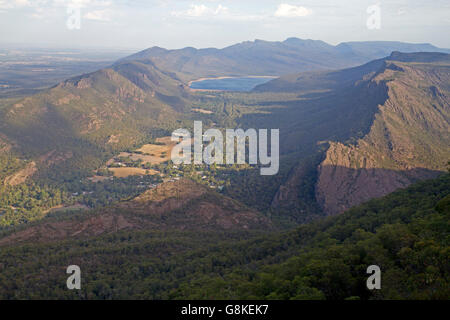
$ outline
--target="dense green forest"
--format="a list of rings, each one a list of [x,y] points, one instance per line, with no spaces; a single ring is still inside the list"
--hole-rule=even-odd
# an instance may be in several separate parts
[[[0,299],[35,298],[115,299],[122,298],[153,299],[446,299],[450,296],[449,287],[450,175],[446,174],[440,178],[419,183],[379,199],[374,199],[343,214],[302,225],[294,230],[263,235],[259,232],[203,232],[175,231],[162,232],[140,231],[125,231],[83,240],[69,240],[56,243],[32,243],[0,248]],[[82,268],[82,289],[76,292],[65,289],[65,268],[72,263]],[[382,270],[381,290],[366,290],[367,266],[377,264]],[[47,219],[67,219],[64,215]]]
[[[12,173],[22,168],[23,164],[16,158],[11,155],[10,153],[0,149],[0,179],[2,180],[7,176]]]
[[[71,183],[67,183],[61,188],[45,185],[39,185],[32,182],[15,186],[0,186],[0,229],[11,226],[15,226],[44,218],[52,209],[56,210],[60,207],[69,207],[77,203],[90,208],[97,208],[113,204],[119,201],[130,199],[140,194],[152,184],[162,182],[160,176],[130,176],[125,178],[120,178],[112,177],[106,180],[94,183],[88,180],[76,180]]]
[[[283,253],[292,252],[292,256],[280,263],[275,263],[256,271],[253,264],[260,258],[250,258],[251,262],[227,267],[227,271],[218,275],[203,275],[180,286],[172,297],[181,298],[204,299],[212,298],[221,299],[377,299],[448,299],[450,292],[449,280],[450,262],[449,238],[450,232],[450,180],[448,175],[441,179],[425,182],[354,208],[342,215],[302,226],[284,237],[275,237],[257,244],[253,242],[254,247],[248,252],[267,252],[265,259],[282,259]],[[371,292],[366,287],[365,282],[367,278],[366,268],[373,264],[380,266],[382,273],[382,289]],[[228,259],[222,258],[218,264],[227,265]]]

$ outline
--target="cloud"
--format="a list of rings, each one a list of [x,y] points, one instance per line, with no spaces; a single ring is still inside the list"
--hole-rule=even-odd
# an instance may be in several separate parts
[[[45,12],[43,8],[36,8],[35,12],[31,14],[31,17],[38,19],[42,19],[45,18]]]
[[[24,6],[30,6],[31,4],[31,2],[27,0],[13,0],[12,2],[14,5],[19,7]]]
[[[399,8],[397,11],[397,15],[403,15],[407,13],[406,9],[404,8]]]
[[[106,22],[109,21],[111,21],[111,17],[112,13],[111,10],[105,9],[103,10],[96,10],[88,12],[87,13],[83,15],[83,18],[90,20]]]
[[[203,17],[212,16],[227,15],[229,12],[227,7],[225,7],[220,4],[215,9],[213,8],[208,7],[202,4],[200,5],[191,4],[189,9],[182,11],[173,11],[172,10],[171,15],[177,17]]]
[[[274,15],[276,17],[303,17],[312,14],[312,10],[309,9],[305,7],[292,5],[283,3],[279,5]]]
[[[70,6],[83,8],[89,6],[105,7],[113,5],[111,4],[113,3],[109,0],[0,0],[0,9],[10,9],[33,8],[50,8],[65,7]]]
[[[0,0],[0,8],[5,9],[19,8],[28,7],[35,7],[45,5],[47,2],[47,0]]]
[[[53,0],[54,5],[59,6],[70,6],[77,7],[81,8],[98,6],[103,7],[111,6],[112,2],[111,1],[103,0]]]
[[[180,11],[172,11],[170,15],[174,17],[187,18],[199,18],[203,19],[208,18],[213,18],[218,20],[227,21],[237,21],[242,22],[259,21],[263,19],[270,17],[266,15],[250,14],[244,14],[237,12],[232,12],[229,8],[219,4],[215,7],[210,7],[203,4],[196,5],[191,3],[189,9]],[[211,1],[218,1],[216,0],[208,0]]]
[[[42,19],[47,16],[51,12],[47,8],[48,3],[49,5],[50,0],[0,0],[0,13],[6,13],[10,10],[21,10],[22,13],[27,16],[39,19]]]
[[[85,14],[84,18],[92,20],[103,21],[111,21],[112,9],[103,9],[112,6],[112,2],[109,0],[0,0],[0,13],[5,13],[11,10],[19,10],[25,15],[37,19],[51,18],[55,16],[57,9],[73,7],[87,9],[88,7],[90,11]]]
[[[5,0],[0,0],[0,9],[7,9],[11,8],[11,4],[9,3]]]

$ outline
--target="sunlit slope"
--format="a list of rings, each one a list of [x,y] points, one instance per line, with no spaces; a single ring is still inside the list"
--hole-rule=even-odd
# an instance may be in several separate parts
[[[0,134],[14,146],[14,151],[26,158],[33,159],[44,166],[52,165],[58,162],[66,162],[68,167],[78,167],[97,161],[102,153],[127,148],[139,143],[145,138],[152,137],[155,132],[164,132],[174,128],[176,121],[180,119],[185,105],[184,100],[187,95],[181,82],[170,75],[161,71],[150,64],[142,64],[138,62],[127,62],[113,67],[67,80],[54,87],[43,92],[12,103],[1,110]]]

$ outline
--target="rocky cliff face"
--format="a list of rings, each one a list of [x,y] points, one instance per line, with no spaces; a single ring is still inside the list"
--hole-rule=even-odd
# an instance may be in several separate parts
[[[335,214],[375,197],[379,197],[410,184],[418,179],[430,178],[444,171],[450,156],[450,64],[447,59],[443,62],[434,63],[386,61],[384,67],[369,81],[378,83],[385,82],[388,98],[383,105],[379,105],[377,113],[368,133],[354,144],[347,144],[331,141],[325,160],[319,165],[319,175],[316,187],[316,197],[327,214]]]

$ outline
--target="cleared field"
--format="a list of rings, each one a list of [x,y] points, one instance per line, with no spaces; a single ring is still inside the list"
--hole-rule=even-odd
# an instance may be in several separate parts
[[[148,175],[153,175],[158,174],[158,172],[154,170],[148,170],[140,168],[133,168],[125,167],[123,168],[109,168],[109,170],[113,172],[115,177],[121,178],[130,176],[135,175],[147,175],[147,171],[148,171]]]
[[[201,113],[206,114],[210,114],[214,113],[212,111],[198,108],[193,108],[192,111]]]
[[[170,156],[170,152],[168,152],[167,155],[163,156],[161,155],[155,156],[136,154],[132,154],[131,153],[130,158],[135,161],[141,159],[144,163],[157,164],[164,162],[169,160]]]
[[[161,144],[146,144],[134,152],[122,152],[117,156],[111,159],[107,163],[108,169],[113,172],[115,177],[126,177],[132,175],[146,175],[146,169],[133,167],[132,166],[126,167],[123,162],[116,158],[128,158],[134,161],[141,160],[143,164],[149,163],[152,165],[159,164],[170,160],[173,147],[178,143],[171,141],[171,136],[156,139],[156,142]],[[154,170],[148,170],[150,175],[160,174],[159,172]],[[118,164],[118,167],[110,167],[114,164]],[[92,181],[95,178],[91,178]]]
[[[159,143],[164,143],[164,145],[149,144],[143,145],[140,149],[136,150],[145,154],[127,154],[132,158],[130,159],[136,160],[141,159],[144,163],[148,162],[152,164],[158,164],[170,160],[170,157],[172,149],[176,144],[176,142],[172,142],[170,137],[157,138],[156,141]]]

